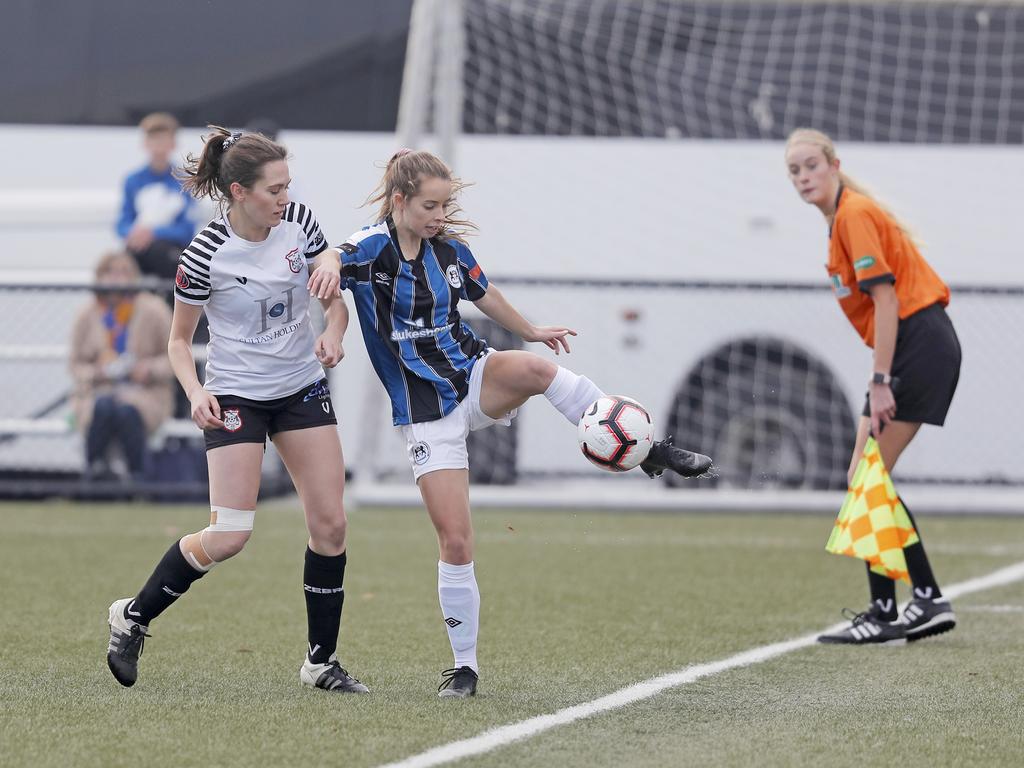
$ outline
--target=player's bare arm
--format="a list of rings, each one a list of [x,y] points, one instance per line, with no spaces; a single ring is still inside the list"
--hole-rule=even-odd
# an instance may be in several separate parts
[[[327,368],[334,368],[344,356],[343,339],[349,323],[349,312],[343,296],[339,295],[333,295],[319,301],[324,309],[325,323],[325,328],[316,341],[315,352],[318,360]]]
[[[874,305],[875,327],[874,362],[873,372],[890,374],[895,350],[899,316],[899,303],[894,286],[890,283],[879,283],[869,289]],[[896,417],[896,402],[890,384],[870,383],[870,390],[871,417],[873,434],[878,435],[883,425],[887,424]]]
[[[192,341],[203,307],[176,301],[168,345],[168,356],[171,366],[191,405],[191,416],[194,422],[200,429],[223,428],[219,403],[215,397],[204,389],[196,374],[195,361],[192,352]]]
[[[526,341],[543,343],[558,354],[563,350],[567,353],[571,352],[567,337],[578,335],[574,330],[559,326],[537,326],[531,323],[515,309],[492,282],[485,295],[474,303],[477,308],[491,319]]]
[[[339,293],[340,279],[340,253],[337,249],[329,248],[318,254],[315,260],[307,286],[311,296],[323,300]]]

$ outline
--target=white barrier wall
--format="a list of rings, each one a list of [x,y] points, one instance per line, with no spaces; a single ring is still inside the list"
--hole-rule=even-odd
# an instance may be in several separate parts
[[[466,137],[458,146],[457,172],[475,184],[464,193],[465,212],[481,227],[472,247],[489,275],[825,282],[826,231],[819,212],[801,202],[788,184],[779,143]],[[653,301],[640,326],[626,328],[621,312],[646,302],[635,293],[584,306],[571,306],[577,293],[534,302],[528,289],[516,288],[515,298],[537,322],[578,324],[581,334],[572,363],[612,390],[634,393],[661,416],[669,404],[670,394],[693,361],[730,333],[766,331],[804,341],[825,359],[840,379],[853,407],[858,406],[871,358],[833,305],[807,316],[783,305],[767,308],[740,301],[716,304]],[[87,275],[100,251],[116,243],[113,233],[121,177],[143,161],[135,129],[0,126],[0,139],[9,152],[0,186],[0,276],[45,274],[57,280]],[[916,229],[934,266],[949,283],[1024,285],[1019,239],[1014,236],[1024,175],[1024,150],[1018,147],[856,145],[838,148],[846,170],[877,192]],[[998,353],[1000,335],[1017,336],[1013,314],[964,329],[965,363],[961,387],[946,430],[933,432],[909,451],[901,468],[916,475],[955,472],[963,460],[935,463],[971,447],[973,462],[1001,474],[1024,450],[1021,418],[1009,416],[1017,375],[1007,376],[999,360],[979,360],[987,343]],[[395,148],[392,135],[285,132],[297,196],[313,205],[332,244],[371,220],[374,211],[359,207],[377,183],[383,163]],[[346,344],[349,354],[333,380],[349,461],[357,467],[370,437],[387,423],[381,400],[366,399],[376,388],[354,319]],[[565,429],[558,417],[539,404],[524,410],[519,459],[521,467],[556,469],[573,461],[571,432],[559,440],[547,438]],[[198,150],[200,130],[181,131],[181,150]],[[386,438],[386,464],[401,463],[401,445]],[[639,333],[640,343],[627,348],[623,339]]]
[[[673,279],[704,278],[824,280],[825,228],[818,212],[799,201],[787,182],[780,143],[468,137],[459,142],[456,171],[475,185],[464,192],[465,209],[481,228],[475,249],[492,273],[627,276]],[[1024,150],[1020,147],[881,145],[839,146],[844,169],[871,187],[912,225],[926,245],[928,258],[949,282],[1024,283],[1019,241],[1014,232],[1022,197]],[[87,269],[101,249],[116,242],[111,228],[119,202],[121,178],[143,161],[137,130],[126,128],[73,128],[42,126],[0,126],[0,141],[7,150],[0,187],[0,271],[40,267],[40,226],[46,230],[45,268]],[[332,240],[370,222],[374,212],[360,206],[379,180],[381,165],[395,148],[393,135],[285,131],[281,137],[291,150],[295,190],[313,205]],[[187,129],[180,134],[181,151],[199,150],[201,130]]]

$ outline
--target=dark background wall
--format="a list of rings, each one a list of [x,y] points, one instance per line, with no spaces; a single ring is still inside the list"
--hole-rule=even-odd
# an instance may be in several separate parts
[[[140,117],[154,110],[172,111],[186,126],[213,123],[239,127],[255,117],[269,117],[285,128],[365,131],[394,130],[412,0],[343,1],[311,0],[224,2],[217,0],[165,0],[156,3],[133,0],[4,0],[0,40],[0,123],[134,125]]]
[[[612,3],[476,0],[466,4],[467,40],[463,131],[481,134],[636,136],[726,139],[783,139],[795,126],[813,124],[841,141],[1020,144],[1024,136],[1024,7],[1018,2],[967,3],[761,2],[723,3],[718,0],[652,0]],[[2,0],[0,35],[0,123],[131,125],[156,108],[173,112],[187,125],[243,125],[255,117],[270,117],[287,129],[391,131],[395,128],[412,0]],[[664,28],[651,22],[672,19]]]

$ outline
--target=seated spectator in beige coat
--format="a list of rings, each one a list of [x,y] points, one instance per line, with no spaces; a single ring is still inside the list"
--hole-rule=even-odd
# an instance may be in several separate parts
[[[146,469],[147,439],[173,412],[173,373],[166,353],[172,314],[164,301],[139,289],[140,272],[134,259],[127,252],[113,251],[100,258],[95,271],[95,299],[80,311],[72,330],[70,368],[74,381],[73,406],[78,427],[85,436],[87,476],[98,477],[109,473],[107,462],[109,449],[116,444],[120,447],[132,477],[138,480]]]

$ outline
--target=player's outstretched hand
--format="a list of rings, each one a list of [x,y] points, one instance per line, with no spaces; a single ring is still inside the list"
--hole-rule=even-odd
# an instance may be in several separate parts
[[[215,396],[203,389],[197,389],[190,398],[192,419],[199,428],[204,430],[224,427],[221,410],[219,403]]]
[[[311,296],[318,299],[326,299],[340,294],[340,263],[335,259],[318,260],[318,264],[310,276],[307,286]]]
[[[568,336],[576,336],[577,332],[569,328],[545,326],[541,327],[534,326],[529,337],[524,337],[524,340],[543,343],[558,355],[563,350],[567,353],[571,352],[568,340]]]
[[[326,368],[332,368],[336,366],[344,356],[344,350],[341,341],[332,336],[325,333],[320,335],[315,344],[315,354],[320,363]]]

